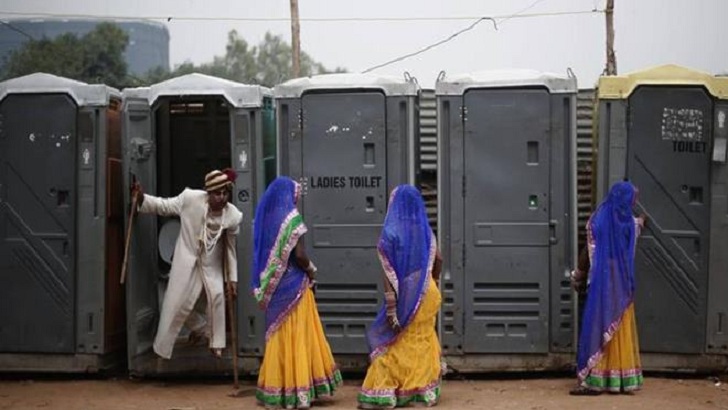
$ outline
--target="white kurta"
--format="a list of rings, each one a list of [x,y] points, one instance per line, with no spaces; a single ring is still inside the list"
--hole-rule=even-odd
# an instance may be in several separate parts
[[[237,283],[237,262],[235,240],[243,214],[233,205],[228,203],[222,212],[221,225],[227,238],[220,238],[212,251],[208,255],[200,245],[200,239],[207,221],[208,197],[206,191],[186,189],[175,198],[161,198],[144,194],[144,200],[138,212],[169,216],[180,216],[180,233],[177,239],[166,293],[164,299],[157,332],[153,346],[155,353],[164,358],[170,358],[179,332],[193,309],[196,302],[204,288],[207,301],[207,323],[210,329],[210,348],[224,348],[226,344],[225,337],[225,305],[222,255],[223,242],[227,245],[227,263],[230,279]]]

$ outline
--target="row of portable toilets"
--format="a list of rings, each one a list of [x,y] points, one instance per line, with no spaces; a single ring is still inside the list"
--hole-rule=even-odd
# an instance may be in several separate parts
[[[301,214],[309,228],[308,251],[319,268],[318,307],[328,339],[341,367],[362,370],[367,364],[365,330],[376,314],[382,294],[381,268],[375,250],[391,190],[400,183],[419,184],[419,86],[411,79],[345,74],[296,79],[270,89],[194,74],[122,92],[100,85],[89,85],[43,73],[0,82],[0,370],[95,371],[125,360],[131,374],[230,373],[231,360],[214,360],[205,347],[177,343],[172,361],[157,359],[151,350],[178,227],[176,219],[142,216],[135,221],[126,284],[119,285],[131,177],[139,179],[148,193],[173,197],[185,187],[201,187],[203,175],[212,168],[233,167],[239,175],[232,200],[245,215],[238,241],[240,296],[237,308],[238,354],[243,372],[256,372],[264,349],[264,318],[247,291],[250,273],[254,205],[275,175],[287,175],[302,182]],[[438,78],[435,91],[437,106],[437,232],[444,261],[442,281],[443,304],[438,327],[447,363],[458,371],[569,369],[574,359],[579,306],[567,278],[577,255],[576,78],[528,71],[504,71]],[[666,66],[622,76],[601,77],[597,93],[594,144],[596,198],[602,198],[612,183],[629,177],[640,189],[638,208],[651,219],[638,245],[636,308],[644,365],[648,370],[723,370],[728,364],[728,201],[726,160],[728,80],[674,66]]]

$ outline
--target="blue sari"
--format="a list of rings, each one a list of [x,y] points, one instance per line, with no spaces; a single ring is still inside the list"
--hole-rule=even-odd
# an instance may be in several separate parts
[[[635,286],[634,267],[635,246],[638,234],[632,209],[636,196],[636,188],[628,182],[621,182],[614,185],[606,198],[600,205],[590,219],[590,229],[597,245],[591,258],[590,279],[586,304],[584,311],[577,355],[577,372],[579,380],[583,381],[600,360],[606,346],[619,328],[626,309],[633,303]]]
[[[300,191],[300,184],[286,177],[279,177],[271,183],[256,208],[254,219],[254,245],[251,287],[259,306],[266,311],[266,341],[282,323],[286,316],[296,306],[308,284],[307,274],[292,259],[292,253],[300,237],[308,231],[296,206]]]
[[[428,222],[425,207],[420,192],[412,185],[399,185],[390,195],[389,206],[377,248],[379,258],[387,280],[396,294],[396,311],[401,328],[405,329],[412,321],[424,296],[436,254],[436,245],[433,234]],[[398,335],[388,323],[384,303],[367,333],[370,355],[372,360],[386,351],[387,347],[395,341]]]
[[[254,228],[254,252],[251,285],[257,301],[266,313],[266,338],[265,353],[259,370],[256,397],[257,401],[268,408],[309,408],[312,403],[324,397],[333,395],[335,390],[343,381],[325,337],[312,290],[308,289],[310,282],[306,273],[298,265],[293,252],[306,228],[296,207],[300,191],[300,185],[289,178],[279,177],[271,183],[256,208]]]

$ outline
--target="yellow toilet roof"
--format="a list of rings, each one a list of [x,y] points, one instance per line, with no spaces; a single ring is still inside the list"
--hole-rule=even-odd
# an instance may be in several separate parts
[[[598,85],[598,98],[603,99],[626,99],[634,92],[637,87],[645,85],[677,85],[702,86],[706,88],[710,94],[719,99],[728,99],[728,77],[717,77],[708,73],[670,64],[650,68],[622,75],[612,76],[601,76]]]

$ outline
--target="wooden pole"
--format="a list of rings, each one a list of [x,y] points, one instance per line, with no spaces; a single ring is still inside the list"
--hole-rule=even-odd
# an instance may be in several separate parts
[[[233,386],[235,390],[239,389],[238,363],[237,322],[235,312],[235,302],[232,293],[228,291],[231,282],[229,275],[229,271],[227,249],[227,232],[223,232],[223,275],[226,289],[225,290],[227,309],[227,315],[230,321],[231,343],[231,347],[233,366],[234,383]]]
[[[129,253],[130,242],[132,233],[132,229],[135,215],[137,212],[137,195],[133,195],[132,202],[129,217],[125,241],[124,255],[122,264],[120,280],[120,284],[124,285],[127,270]]]
[[[614,0],[607,0],[607,3],[605,11],[606,27],[606,67],[605,71],[606,75],[617,75],[617,70],[616,55],[614,49],[614,36],[615,38],[613,17],[614,11]]]
[[[300,30],[298,6],[298,0],[290,0],[291,18],[292,46],[292,77],[295,78],[300,77]]]

